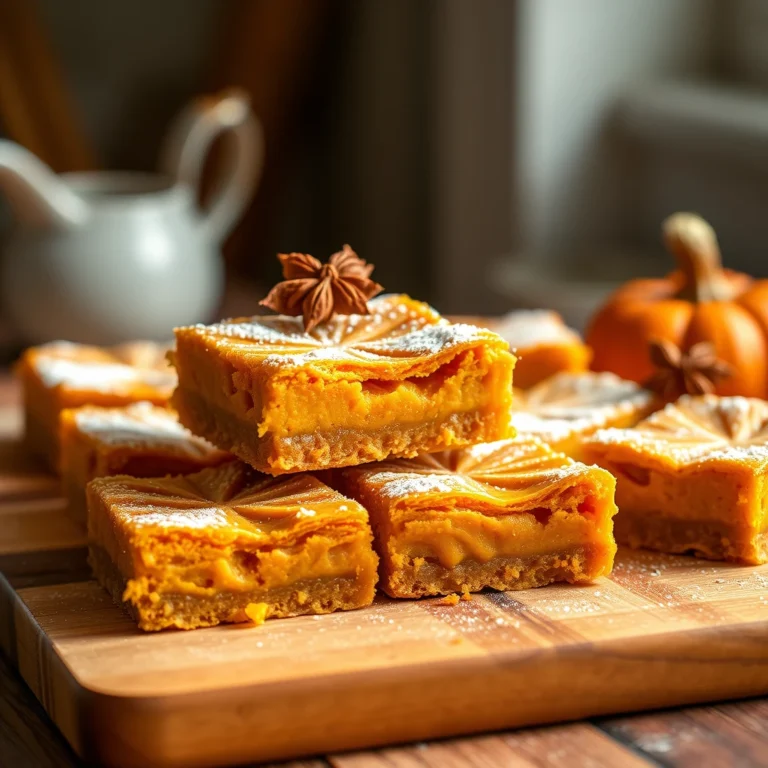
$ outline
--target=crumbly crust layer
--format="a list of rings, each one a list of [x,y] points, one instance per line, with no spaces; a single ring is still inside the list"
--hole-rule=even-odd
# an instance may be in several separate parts
[[[768,532],[759,532],[753,529],[709,520],[703,521],[676,518],[649,511],[626,510],[622,508],[621,512],[615,519],[615,535],[618,542],[636,549],[643,548],[674,554],[690,554],[704,559],[721,560],[757,565],[768,562]]]
[[[223,623],[240,623],[249,621],[245,608],[253,604],[266,604],[266,618],[280,618],[302,615],[328,613],[339,610],[351,610],[369,605],[373,598],[373,590],[362,584],[353,576],[306,580],[277,588],[244,592],[222,592],[214,596],[192,596],[180,594],[167,594],[149,593],[134,601],[123,600],[128,583],[102,547],[91,543],[89,550],[89,562],[98,581],[111,595],[115,603],[124,607],[143,630],[152,631],[170,628],[191,629],[214,626]]]
[[[580,547],[564,552],[550,553],[528,558],[508,557],[498,557],[484,563],[469,560],[451,568],[419,558],[406,558],[395,569],[382,558],[381,588],[390,596],[401,598],[417,598],[422,596],[448,594],[454,592],[475,592],[488,588],[502,591],[534,588],[557,582],[581,583],[590,582],[610,571],[606,564],[612,562],[612,552],[597,545],[592,547]]]

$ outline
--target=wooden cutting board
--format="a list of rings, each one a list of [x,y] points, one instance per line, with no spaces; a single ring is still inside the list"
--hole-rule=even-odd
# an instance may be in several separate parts
[[[198,766],[275,759],[592,716],[768,693],[768,567],[747,568],[647,553],[620,552],[613,576],[589,587],[556,586],[527,592],[483,594],[450,607],[439,600],[397,601],[381,598],[369,609],[350,613],[271,621],[260,627],[232,626],[189,632],[142,633],[86,573],[84,533],[64,517],[63,503],[53,495],[53,481],[21,462],[14,443],[0,450],[0,572],[0,647],[10,656],[55,723],[82,757],[114,766]]]

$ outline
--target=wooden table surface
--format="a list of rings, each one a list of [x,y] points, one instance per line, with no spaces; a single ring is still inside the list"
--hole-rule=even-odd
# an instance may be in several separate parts
[[[525,768],[531,767],[578,768],[664,766],[730,768],[768,765],[768,698],[574,723],[339,755],[332,755],[283,764],[295,768]],[[0,654],[0,766],[44,768],[48,766],[79,766],[83,764],[72,751],[8,660]],[[7,380],[0,378],[0,408],[14,404],[17,394]],[[568,696],[568,680],[563,680],[563,695]]]

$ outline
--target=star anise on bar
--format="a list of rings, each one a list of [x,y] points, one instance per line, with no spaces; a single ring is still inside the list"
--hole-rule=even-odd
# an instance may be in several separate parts
[[[713,344],[709,342],[699,342],[690,347],[689,351],[684,351],[673,343],[668,341],[659,339],[650,341],[649,355],[656,371],[643,385],[667,400],[673,400],[683,394],[701,395],[713,393],[717,383],[731,374],[732,370],[728,364],[717,358]]]
[[[282,314],[293,316],[303,315],[304,330],[309,332],[318,325],[327,321],[335,314],[369,314],[367,300],[381,292],[384,288],[369,277],[375,266],[367,263],[356,254],[349,245],[344,245],[341,251],[333,254],[327,263],[323,264],[311,255],[299,253],[277,254],[282,265],[284,281],[277,284],[260,304]]]

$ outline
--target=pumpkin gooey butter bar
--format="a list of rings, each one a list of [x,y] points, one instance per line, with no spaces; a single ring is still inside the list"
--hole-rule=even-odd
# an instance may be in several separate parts
[[[587,459],[607,469],[618,478],[616,497],[620,510],[616,524],[616,536],[621,543],[672,553],[691,553],[711,559],[723,559],[752,564],[768,563],[768,520],[765,515],[768,498],[766,475],[768,468],[768,402],[754,398],[686,395],[643,421],[634,429],[604,429],[587,439],[583,449]]]
[[[524,589],[561,581],[576,583],[589,582],[610,572],[616,548],[613,537],[614,496],[615,478],[601,468],[585,466],[551,450],[535,437],[494,442],[410,459],[393,460],[341,470],[338,474],[338,488],[359,501],[369,510],[382,566],[382,588],[392,597],[417,597],[455,592],[473,592],[489,587],[500,590]]]
[[[176,348],[171,357],[180,381],[171,401],[182,423],[220,448],[227,450],[261,471],[274,475],[358,464],[395,456],[407,456],[512,436],[510,417],[512,375],[515,359],[502,338],[485,329],[463,324],[450,324],[427,305],[404,296],[385,296],[357,304],[348,297],[360,283],[367,291],[368,271],[342,251],[327,266],[294,253],[284,258],[285,282],[276,287],[280,301],[275,305],[304,317],[262,316],[176,329]],[[327,301],[340,292],[347,306],[366,309],[364,314],[333,315],[318,324],[316,313],[326,317]]]
[[[307,473],[274,479],[236,461],[183,477],[146,479],[123,476],[96,479],[89,484],[89,559],[95,574],[117,602],[123,602],[144,631],[173,627],[185,629],[252,620],[258,624],[267,618],[359,608],[372,602],[375,592],[377,560],[371,545],[371,533],[366,510]]]

